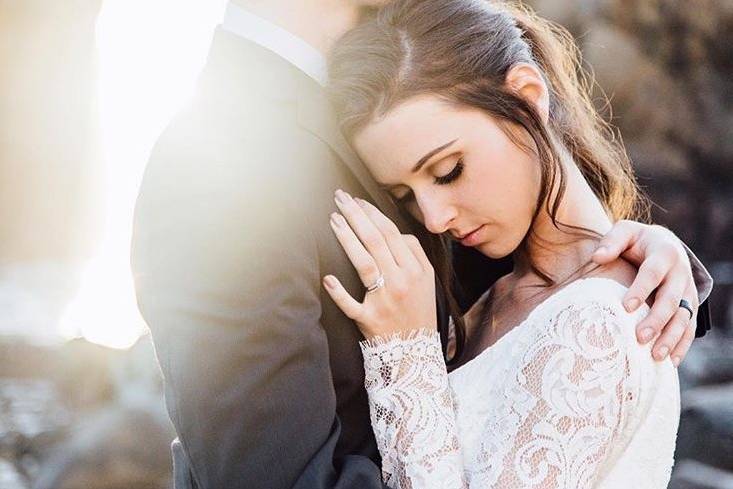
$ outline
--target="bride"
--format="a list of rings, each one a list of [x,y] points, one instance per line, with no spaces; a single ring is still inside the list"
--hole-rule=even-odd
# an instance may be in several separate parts
[[[680,410],[678,374],[669,358],[655,363],[648,347],[637,344],[634,328],[650,310],[645,304],[629,314],[621,302],[636,270],[624,261],[592,267],[591,255],[597,241],[617,220],[638,217],[642,208],[631,167],[621,145],[593,109],[577,59],[576,48],[562,30],[513,4],[475,0],[398,0],[337,42],[330,61],[331,91],[344,133],[376,179],[426,232],[421,240],[404,234],[371,204],[336,191],[338,211],[330,217],[334,232],[365,283],[372,284],[362,303],[350,296],[335,276],[324,276],[324,285],[337,305],[358,324],[366,339],[361,343],[373,427],[383,461],[383,480],[392,488],[571,488],[666,487],[670,477]],[[447,373],[436,325],[434,265],[447,262],[447,254],[427,256],[439,249],[440,236],[451,237],[493,259],[512,255],[515,268],[485,293],[466,315],[455,322],[455,346],[451,373]]]

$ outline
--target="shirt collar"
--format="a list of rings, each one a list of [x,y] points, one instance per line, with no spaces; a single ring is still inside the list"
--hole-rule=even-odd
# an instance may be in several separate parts
[[[327,84],[327,63],[324,55],[301,38],[274,24],[230,2],[227,6],[222,25],[224,30],[249,40],[273,52],[286,60],[312,78],[323,87]]]

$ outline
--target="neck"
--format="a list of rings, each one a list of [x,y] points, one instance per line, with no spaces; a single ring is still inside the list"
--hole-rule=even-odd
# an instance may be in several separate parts
[[[562,281],[589,264],[597,243],[595,239],[588,239],[576,234],[576,230],[565,225],[587,229],[604,236],[612,226],[612,221],[575,164],[568,154],[562,158],[567,180],[567,186],[556,216],[557,227],[552,220],[544,205],[530,231],[524,249],[515,252],[514,259],[515,266],[513,275],[518,280],[536,282],[541,278],[532,270],[531,263],[556,281]],[[558,191],[554,188],[553,195]]]
[[[359,16],[359,9],[354,2],[339,0],[230,0],[235,4],[281,27],[302,39],[325,55],[329,52],[330,48],[338,38],[357,23]]]

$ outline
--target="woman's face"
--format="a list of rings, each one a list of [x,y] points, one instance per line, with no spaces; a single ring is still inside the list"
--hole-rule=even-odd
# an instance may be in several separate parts
[[[505,133],[495,119],[478,109],[467,107],[461,108],[433,96],[425,95],[407,100],[357,133],[353,142],[355,149],[380,184],[433,234],[448,232],[466,246],[474,247],[490,258],[506,257],[518,247],[529,230],[539,194],[541,173],[536,157],[516,145]]]

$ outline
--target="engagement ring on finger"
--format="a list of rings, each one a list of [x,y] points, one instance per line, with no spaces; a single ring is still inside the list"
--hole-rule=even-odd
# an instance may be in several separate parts
[[[372,292],[384,286],[385,284],[384,276],[385,275],[381,274],[380,275],[375,282],[371,285],[367,287],[367,293]]]

